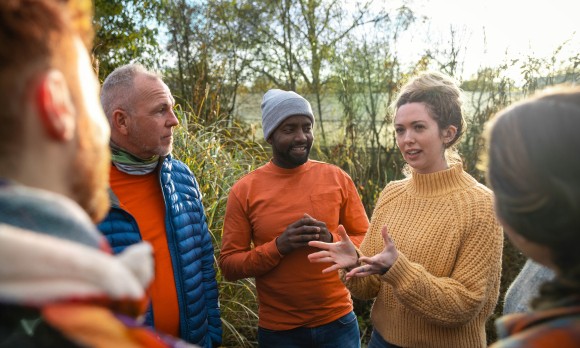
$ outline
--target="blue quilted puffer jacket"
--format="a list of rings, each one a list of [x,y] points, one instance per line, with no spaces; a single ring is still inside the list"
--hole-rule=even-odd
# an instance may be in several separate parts
[[[208,230],[200,193],[195,177],[185,164],[169,156],[164,159],[159,167],[160,173],[160,182],[166,205],[166,227],[168,244],[173,266],[180,313],[180,328],[181,338],[202,347],[213,347],[221,344],[222,334],[216,277],[214,265],[214,251],[211,237]],[[120,208],[118,200],[111,191],[112,207],[106,218],[98,227],[107,238],[114,252],[118,253],[128,246],[141,241],[141,236],[135,219],[126,211]],[[154,314],[149,306],[145,321],[147,325],[154,326]]]

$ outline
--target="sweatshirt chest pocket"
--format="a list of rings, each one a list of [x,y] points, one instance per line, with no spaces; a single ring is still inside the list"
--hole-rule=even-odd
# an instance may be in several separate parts
[[[328,192],[317,194],[312,194],[310,198],[313,210],[313,217],[318,220],[324,221],[328,226],[337,226],[339,222],[341,206],[342,202],[341,196],[339,191],[332,192]]]

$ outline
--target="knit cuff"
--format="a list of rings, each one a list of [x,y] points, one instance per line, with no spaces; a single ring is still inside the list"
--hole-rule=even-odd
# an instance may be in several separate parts
[[[411,276],[414,271],[411,263],[406,257],[406,256],[399,251],[397,259],[395,262],[386,273],[380,276],[380,279],[390,284],[390,285],[401,284],[407,283],[413,281]]]

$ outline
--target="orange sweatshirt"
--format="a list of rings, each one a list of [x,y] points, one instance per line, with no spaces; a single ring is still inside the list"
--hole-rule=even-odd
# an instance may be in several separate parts
[[[350,177],[338,167],[318,161],[310,161],[294,169],[283,169],[270,162],[240,179],[231,189],[227,203],[219,262],[222,272],[227,279],[234,280],[255,276],[259,305],[259,327],[272,330],[286,330],[298,327],[316,327],[333,321],[352,311],[352,302],[349,292],[341,282],[337,272],[323,274],[322,270],[330,264],[309,263],[307,255],[318,250],[310,247],[304,247],[282,256],[276,246],[276,238],[284,232],[288,225],[303,217],[304,213],[325,222],[335,241],[339,239],[336,231],[339,224],[343,225],[355,244],[359,245],[368,227],[368,219],[355,186]]]
[[[385,248],[381,230],[385,224],[399,252],[399,258],[385,275],[353,278],[346,282],[354,297],[364,299],[376,298],[372,308],[371,318],[374,327],[387,342],[404,347],[443,347],[447,348],[486,347],[485,322],[493,311],[498,299],[503,242],[502,231],[494,215],[492,192],[462,170],[461,164],[456,164],[447,170],[426,174],[413,173],[412,178],[389,183],[380,195],[371,219],[371,226],[360,247],[362,254],[373,257]]]
[[[172,264],[167,242],[165,223],[165,208],[157,171],[144,175],[131,175],[121,172],[112,164],[110,174],[110,182],[111,188],[120,201],[122,208],[126,210],[134,217],[137,222],[142,239],[149,242],[153,248],[155,267],[155,277],[150,287],[150,295],[153,308],[155,329],[177,337],[179,337],[179,311]]]

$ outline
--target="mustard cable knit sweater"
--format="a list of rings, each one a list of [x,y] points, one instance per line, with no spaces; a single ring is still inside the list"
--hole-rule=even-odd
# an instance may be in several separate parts
[[[380,230],[385,224],[399,252],[398,260],[385,275],[351,279],[345,283],[353,296],[362,299],[374,299],[371,317],[374,328],[390,343],[405,347],[486,347],[485,322],[493,311],[498,299],[503,241],[502,231],[494,216],[492,192],[464,171],[459,163],[446,170],[429,174],[413,174],[411,178],[389,183],[382,192],[374,211],[369,229],[360,247],[361,253],[370,257],[385,249]]]

